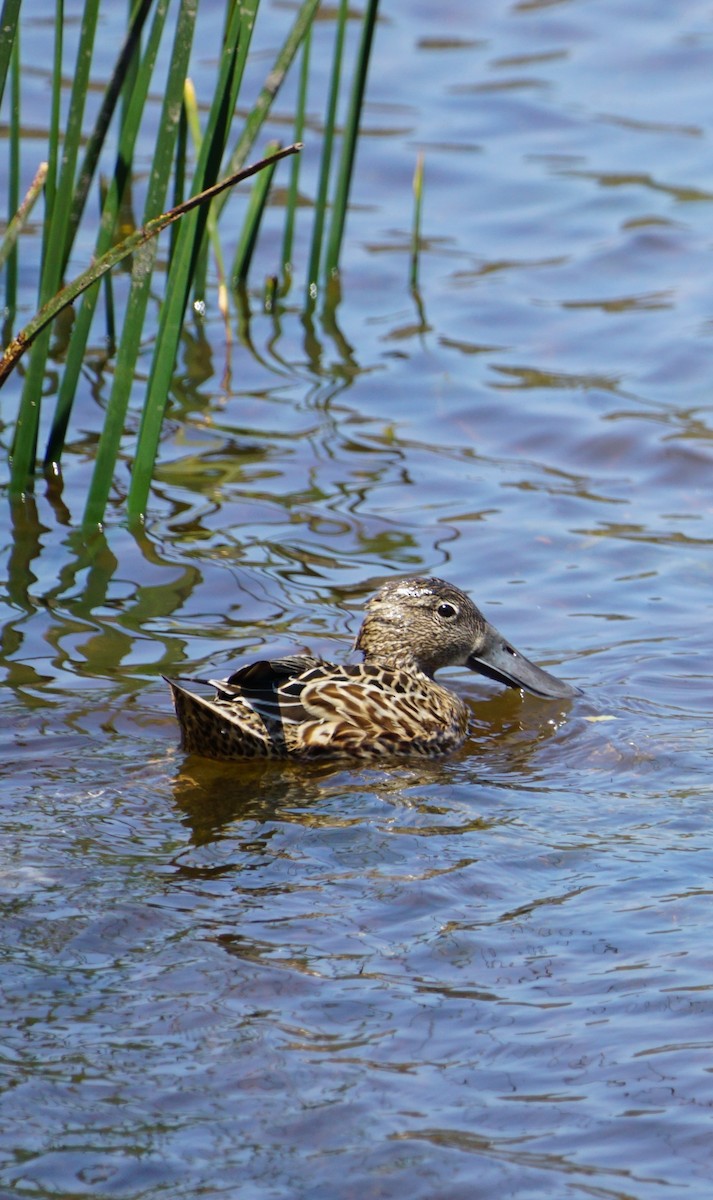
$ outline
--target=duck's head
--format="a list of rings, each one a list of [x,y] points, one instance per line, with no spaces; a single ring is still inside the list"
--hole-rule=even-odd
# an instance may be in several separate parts
[[[367,612],[354,647],[363,652],[366,662],[420,670],[430,677],[441,667],[462,665],[513,688],[523,688],[538,696],[557,699],[575,696],[578,690],[537,666],[516,650],[484,617],[467,596],[457,587],[439,579],[418,577],[386,583],[366,604]]]

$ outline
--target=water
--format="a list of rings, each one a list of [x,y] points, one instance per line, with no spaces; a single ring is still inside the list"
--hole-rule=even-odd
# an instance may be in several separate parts
[[[251,344],[228,351],[215,312],[185,339],[146,528],[136,537],[121,525],[127,469],[120,468],[105,533],[86,540],[76,526],[111,370],[98,352],[87,368],[59,497],[43,489],[4,522],[1,667],[6,685],[0,734],[2,938],[0,1192],[15,1197],[400,1198],[708,1198],[711,1174],[711,707],[711,217],[713,209],[710,102],[713,32],[708,4],[477,4],[445,5],[389,5],[378,30],[336,328],[302,325],[296,295],[276,322],[253,305]],[[459,671],[449,679],[473,705],[472,740],[447,762],[367,768],[213,764],[181,756],[162,672],[219,672],[259,652],[306,646],[333,657],[346,652],[366,596],[384,576],[433,571],[464,587],[517,647],[585,689],[571,707],[521,696]],[[427,154],[420,297],[407,291],[411,177],[419,147]],[[46,123],[45,73],[35,72],[36,126]],[[40,63],[45,27],[29,24],[25,48]],[[18,382],[3,390],[3,420],[12,421]],[[305,192],[317,165],[307,138]]]

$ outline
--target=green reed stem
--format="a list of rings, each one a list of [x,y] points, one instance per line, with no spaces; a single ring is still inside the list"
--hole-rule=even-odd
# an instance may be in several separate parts
[[[38,173],[23,203],[19,207],[20,145],[21,124],[20,119],[20,44],[18,35],[14,40],[12,48],[10,86],[8,225],[0,250],[0,266],[7,260],[5,291],[5,319],[3,323],[3,340],[8,336],[14,323],[17,303],[18,261],[17,238],[42,187],[37,178],[40,174],[43,180],[46,175],[46,163]]]
[[[424,169],[424,156],[421,150],[418,155],[413,181],[414,203],[409,280],[412,291],[418,288],[419,261],[420,247],[423,191]]]
[[[125,39],[118,56],[110,79],[106,88],[94,128],[87,141],[83,161],[77,176],[68,222],[67,241],[64,250],[63,269],[65,269],[83,212],[105,138],[122,89],[128,84],[127,96],[131,96],[133,89],[133,80],[130,74],[131,63],[138,55],[142,30],[154,0],[136,0]],[[165,7],[165,0],[157,8]]]
[[[103,521],[124,428],[139,353],[144,322],[149,300],[157,247],[155,242],[149,242],[142,247],[134,260],[131,284],[122,335],[117,355],[113,380],[83,518],[84,526],[97,525]],[[197,0],[182,0],[178,15],[154,154],[144,210],[144,224],[148,223],[153,215],[162,211],[165,203],[179,130],[184,125],[182,96],[193,41],[197,11]],[[179,163],[185,163],[185,146],[184,154],[179,156]]]
[[[183,92],[183,106],[186,119],[186,133],[190,135],[196,157],[198,157],[203,140],[196,94],[192,80],[188,78],[185,82]],[[194,304],[200,304],[205,298],[208,263],[208,249],[207,240],[203,239],[192,282]],[[209,211],[207,225],[208,239],[212,240],[217,232],[214,214]],[[183,148],[185,156],[187,144]],[[185,181],[185,161],[183,171]],[[178,236],[179,227],[175,227]]]
[[[316,301],[320,261],[323,245],[329,182],[331,172],[332,156],[346,25],[348,14],[348,0],[340,0],[332,64],[332,68],[323,136],[320,172],[314,210],[314,219],[310,255],[306,283],[306,305],[312,304]]]
[[[19,495],[32,488],[36,455],[43,379],[50,340],[50,332],[48,327],[37,340],[25,379],[14,434],[11,462],[10,495]],[[55,7],[54,48],[47,169],[45,184],[45,212],[43,226],[41,269],[38,291],[38,300],[40,307],[52,292],[47,275],[47,255],[52,243],[51,228],[57,190],[57,166],[59,154],[59,125],[62,76],[63,24],[63,0],[58,0]]]
[[[206,224],[207,235],[213,252],[218,280],[219,303],[222,309],[227,277],[215,210],[212,204],[208,210]],[[203,140],[195,90],[191,81],[187,79],[184,88],[184,103],[188,126],[196,154],[200,153]],[[194,299],[199,300],[205,296],[205,279],[207,268],[207,246],[200,269],[196,274],[194,285]]]
[[[299,198],[299,180],[301,156],[295,156],[292,161],[286,202],[285,219],[281,257],[281,268],[284,292],[288,291],[293,269],[292,258],[297,207]],[[303,142],[309,74],[309,68],[311,44],[311,25],[305,34],[302,50],[294,127],[294,142]]]
[[[359,128],[371,48],[378,10],[378,0],[368,0],[362,23],[362,32],[346,121],[330,227],[325,258],[325,274],[327,278],[337,273],[345,224]]]
[[[19,33],[19,20],[21,0],[4,0],[0,17],[0,103],[2,100],[6,79],[13,51],[13,47]]]
[[[43,266],[40,288],[40,302],[42,306],[59,290],[63,267],[77,159],[82,135],[82,123],[100,0],[86,0],[71,92],[67,125],[62,142],[62,164],[55,194],[52,193],[59,150],[59,95],[62,81],[61,74],[63,4],[58,0],[55,24],[56,47],[53,80],[52,129],[46,195],[46,216],[43,246]],[[33,486],[42,386],[48,356],[50,331],[48,326],[35,340],[20,402],[11,470],[11,493],[18,494]]]
[[[247,211],[231,274],[231,283],[234,288],[245,285],[258,235],[276,165],[274,161],[271,166],[257,176],[252,189]],[[279,142],[270,142],[263,153],[266,158],[273,154],[279,147]]]
[[[253,145],[296,54],[314,19],[320,0],[304,0],[292,27],[278,54],[255,104],[247,117],[241,134],[229,160],[228,168],[230,172],[239,170]],[[223,197],[216,204],[216,212],[220,214],[227,198]]]
[[[172,193],[174,206],[186,198],[188,171],[188,122],[185,104],[182,102],[176,138],[175,159],[173,166],[173,182]],[[175,244],[179,230],[179,225],[174,225],[171,229],[168,262],[172,261],[175,250]],[[185,98],[185,80],[182,91]]]
[[[166,297],[162,305],[157,338],[138,438],[127,502],[128,515],[131,520],[142,519],[145,510],[160,437],[160,433],[175,363],[189,288],[206,223],[207,209],[191,213],[181,224],[167,282]],[[215,92],[194,174],[194,191],[201,191],[212,183],[218,173],[236,102],[244,59],[239,54],[242,13],[240,5],[235,3],[230,14],[223,47]]]
[[[124,110],[114,174],[108,189],[94,251],[94,260],[100,260],[109,249],[115,236],[121,205],[130,177],[130,168],[166,19],[168,0],[159,0],[143,58],[134,79],[127,105]],[[44,459],[45,474],[57,475],[69,420],[99,294],[99,280],[85,291],[74,324]]]

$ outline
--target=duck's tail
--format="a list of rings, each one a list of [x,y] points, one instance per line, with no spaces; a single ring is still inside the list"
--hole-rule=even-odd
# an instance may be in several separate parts
[[[234,699],[227,701],[216,697],[206,698],[186,689],[185,683],[216,687],[214,682],[196,679],[170,678],[163,676],[171,689],[176,714],[181,732],[181,746],[184,751],[219,760],[229,760],[262,757],[280,757],[279,748],[269,736],[263,722],[248,706]]]

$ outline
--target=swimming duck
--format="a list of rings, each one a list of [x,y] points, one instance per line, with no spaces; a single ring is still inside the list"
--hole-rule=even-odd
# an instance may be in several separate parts
[[[470,713],[463,700],[433,679],[438,668],[462,665],[513,688],[523,688],[540,697],[563,700],[575,696],[578,690],[537,666],[511,646],[459,588],[440,579],[419,577],[387,582],[366,604],[366,615],[353,648],[363,653],[363,663],[338,665],[304,654],[247,664],[224,680],[166,680],[171,687],[184,750],[222,761],[257,757],[303,759],[339,756],[373,759],[388,755],[438,757],[456,749],[466,738]],[[203,683],[215,688],[215,695],[208,700],[182,686],[186,683]]]

